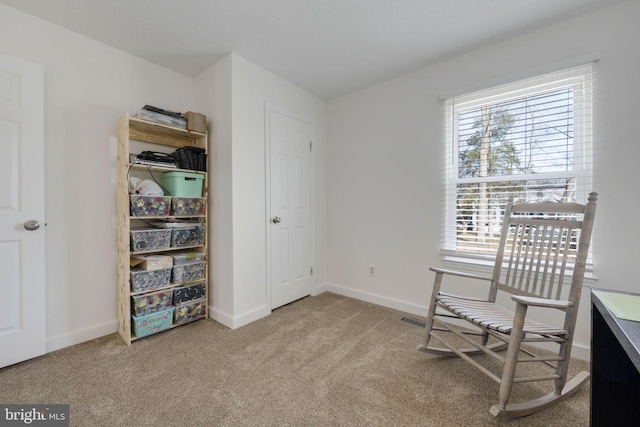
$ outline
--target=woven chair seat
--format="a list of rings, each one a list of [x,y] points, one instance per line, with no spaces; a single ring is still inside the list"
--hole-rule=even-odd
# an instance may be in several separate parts
[[[514,312],[504,307],[489,301],[463,297],[441,292],[437,298],[438,305],[459,317],[480,326],[500,332],[504,334],[510,334],[513,326]],[[568,331],[550,327],[549,326],[531,319],[526,319],[524,324],[523,333],[530,333],[544,335],[565,336]]]

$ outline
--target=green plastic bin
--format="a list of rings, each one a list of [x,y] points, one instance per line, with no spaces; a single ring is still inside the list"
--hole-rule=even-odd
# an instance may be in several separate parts
[[[177,172],[164,172],[162,175],[162,184],[170,196],[179,197],[185,197],[198,198],[202,197],[204,176],[202,174],[176,171]]]

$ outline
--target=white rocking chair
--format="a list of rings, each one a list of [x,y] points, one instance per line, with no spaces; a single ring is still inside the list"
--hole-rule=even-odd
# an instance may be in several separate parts
[[[518,417],[532,414],[557,403],[576,393],[589,380],[589,372],[582,371],[567,383],[567,376],[573,338],[596,207],[597,193],[590,193],[587,205],[572,203],[529,203],[513,204],[511,200],[506,206],[501,235],[492,277],[486,277],[435,268],[430,268],[436,275],[426,324],[427,332],[425,345],[418,346],[419,351],[438,355],[462,358],[500,384],[499,403],[490,408],[490,413],[497,417]],[[441,291],[442,279],[447,275],[489,282],[488,296],[483,299],[448,294]],[[554,380],[554,388],[550,393],[526,402],[509,403],[513,383]],[[552,326],[526,317],[529,306],[562,311],[564,320],[562,325]],[[539,362],[551,368],[549,375],[521,377],[516,375],[516,365],[520,362]],[[520,347],[524,343],[557,343],[557,353],[551,356],[536,356],[530,347]],[[501,364],[502,372],[497,375],[470,356],[486,353]],[[515,311],[496,303],[498,292],[507,292],[515,303]],[[571,284],[567,296],[561,295],[565,276],[571,276]],[[469,344],[471,348],[459,348],[460,341]],[[438,341],[444,347],[435,347],[429,344]],[[447,318],[461,319],[465,322],[444,320]],[[498,354],[506,348],[506,355]]]

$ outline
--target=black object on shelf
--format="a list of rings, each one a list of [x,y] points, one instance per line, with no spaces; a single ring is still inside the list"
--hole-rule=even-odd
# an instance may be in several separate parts
[[[141,109],[145,110],[150,111],[169,116],[177,118],[182,118],[182,113],[178,112],[174,112],[150,105],[146,105]]]
[[[160,166],[171,167],[176,167],[176,162],[174,156],[171,154],[149,151],[144,151],[136,156],[136,163],[148,164]]]
[[[204,149],[196,147],[184,147],[176,150],[173,154],[177,166],[182,169],[187,169],[201,171],[206,171],[207,167],[207,155]]]

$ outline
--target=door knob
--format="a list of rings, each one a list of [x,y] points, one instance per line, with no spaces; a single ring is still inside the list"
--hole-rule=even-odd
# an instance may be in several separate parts
[[[281,218],[277,216],[276,216],[272,218],[272,223],[277,224],[281,222]]]
[[[24,223],[24,228],[29,231],[34,231],[38,229],[39,229],[40,225],[36,220],[29,220],[25,222]]]

